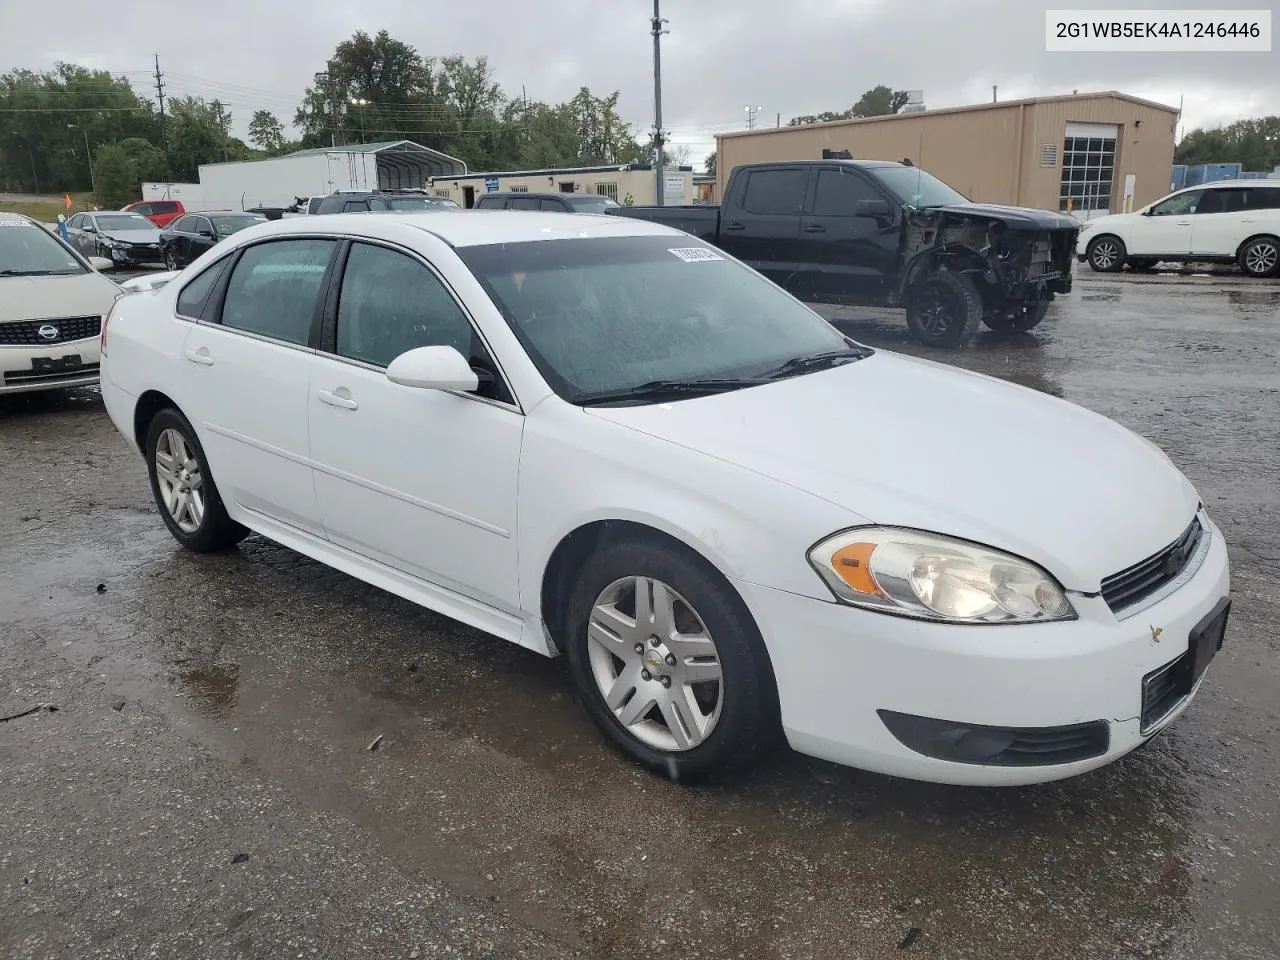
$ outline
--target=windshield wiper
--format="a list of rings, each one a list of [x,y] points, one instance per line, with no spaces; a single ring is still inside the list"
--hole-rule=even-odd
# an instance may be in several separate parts
[[[627,389],[589,394],[579,397],[576,402],[585,405],[590,405],[631,400],[657,400],[663,397],[679,397],[714,394],[769,383],[769,378],[753,377],[749,378],[717,378],[694,380],[681,380],[663,379],[650,381]]]
[[[842,363],[866,358],[874,352],[868,348],[856,347],[850,347],[791,359],[769,373],[767,379],[777,379],[838,365]]]
[[[26,270],[0,269],[0,276],[16,277],[43,276],[57,275],[60,271],[48,270]]]

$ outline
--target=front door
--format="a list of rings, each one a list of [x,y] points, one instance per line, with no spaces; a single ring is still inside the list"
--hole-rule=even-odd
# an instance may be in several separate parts
[[[520,608],[515,537],[517,480],[524,419],[499,376],[479,395],[403,387],[388,380],[383,372],[393,359],[411,348],[435,345],[453,346],[479,366],[498,372],[466,314],[434,271],[414,254],[372,243],[352,242],[338,294],[334,326],[314,364],[308,403],[315,488],[326,536],[345,548],[513,614]]]
[[[1190,190],[1169,197],[1161,201],[1139,216],[1134,217],[1125,240],[1128,254],[1136,256],[1165,256],[1184,257],[1191,253],[1193,217],[1204,195],[1205,190]]]
[[[859,216],[854,213],[859,201],[888,201],[868,178],[852,167],[819,168],[810,211],[801,219],[800,237],[807,265],[805,291],[821,302],[864,302],[882,297],[886,293],[887,279],[894,273],[897,251],[898,229],[892,212],[879,216]]]
[[[195,400],[187,411],[197,428],[222,496],[276,521],[321,536],[310,463],[307,427],[308,380],[314,356],[313,337],[318,337],[319,295],[337,240],[300,238],[268,241],[246,247],[233,267],[219,303],[212,304],[208,316],[213,322],[193,324],[183,344],[184,364]]]

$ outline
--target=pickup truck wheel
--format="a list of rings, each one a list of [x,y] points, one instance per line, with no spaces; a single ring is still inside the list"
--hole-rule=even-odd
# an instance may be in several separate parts
[[[1126,258],[1126,249],[1124,243],[1116,237],[1107,235],[1096,238],[1087,247],[1087,258],[1090,265],[1096,272],[1117,272],[1123,269]]]
[[[1280,275],[1280,240],[1274,237],[1262,236],[1251,240],[1242,247],[1239,257],[1239,262],[1243,272],[1250,276],[1264,278]]]
[[[980,292],[972,280],[962,274],[942,271],[929,275],[911,286],[908,293],[906,314],[908,325],[914,337],[924,345],[947,348],[961,348],[973,339],[983,319],[983,306]]]

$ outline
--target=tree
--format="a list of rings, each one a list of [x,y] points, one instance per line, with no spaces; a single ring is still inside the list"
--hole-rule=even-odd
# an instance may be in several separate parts
[[[717,151],[712,151],[706,158],[704,162],[707,174],[713,176],[717,176]]]
[[[840,112],[827,111],[816,115],[804,115],[793,118],[787,123],[791,126],[830,122],[849,119],[897,114],[907,102],[908,92],[901,90],[895,91],[884,85],[879,85],[863,93],[854,105],[847,110]]]
[[[140,186],[143,181],[162,180],[167,176],[167,162],[164,153],[150,142],[139,138],[128,138],[123,140],[110,142],[99,146],[95,153],[96,198],[99,204],[108,209],[118,208],[140,197]]]
[[[689,163],[692,153],[692,148],[686,144],[670,144],[664,150],[666,157],[666,165],[679,166],[683,166]]]
[[[1280,115],[1242,120],[1214,130],[1197,129],[1185,135],[1175,148],[1175,162],[1181,164],[1220,163],[1240,162],[1243,170],[1269,172],[1280,164]]]
[[[178,181],[189,182],[198,179],[198,169],[201,164],[248,158],[249,152],[245,144],[230,137],[232,115],[219,100],[206,101],[197,97],[174,98],[171,102],[172,117],[168,131],[168,157],[171,176]]]
[[[259,110],[254,113],[249,125],[249,133],[250,141],[260,149],[270,154],[276,154],[280,153],[284,144],[283,126],[280,120],[271,112],[267,110]]]

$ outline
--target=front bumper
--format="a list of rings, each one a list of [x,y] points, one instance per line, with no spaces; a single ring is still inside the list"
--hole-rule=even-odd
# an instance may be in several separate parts
[[[32,392],[94,385],[99,382],[100,347],[99,336],[41,347],[33,346],[0,346],[0,395]],[[41,359],[56,362],[71,356],[79,357],[80,365],[74,368],[41,370],[36,368]]]
[[[1077,621],[1013,626],[970,626],[930,623],[866,611],[742,582],[735,582],[761,628],[776,674],[784,731],[791,746],[799,752],[870,771],[924,781],[974,785],[1015,785],[1063,779],[1105,765],[1140,746],[1187,709],[1200,684],[1145,732],[1141,728],[1143,678],[1186,653],[1191,632],[1230,591],[1227,551],[1220,530],[1209,522],[1209,550],[1191,580],[1157,604],[1126,620],[1118,620],[1100,597],[1071,596],[1079,617]],[[1001,766],[937,759],[909,748],[891,732],[881,713],[934,718],[959,724],[1028,730],[1106,724],[1105,749],[1088,759],[1044,765]]]

